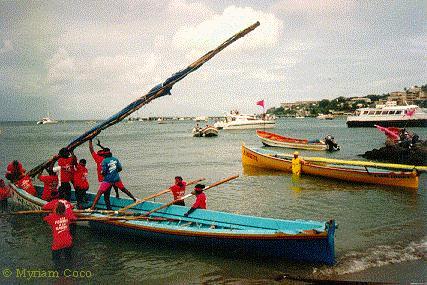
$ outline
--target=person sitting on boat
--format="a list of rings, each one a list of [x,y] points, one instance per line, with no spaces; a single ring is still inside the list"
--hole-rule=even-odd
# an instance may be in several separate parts
[[[17,187],[22,189],[28,193],[32,195],[37,197],[37,192],[34,186],[33,185],[32,180],[30,176],[25,174],[26,170],[25,169],[19,161],[15,160],[14,159],[7,167],[7,172],[5,176],[10,182],[14,183]]]
[[[301,175],[301,171],[302,165],[304,162],[304,160],[300,158],[299,157],[299,152],[297,151],[296,150],[293,154],[294,157],[292,159],[292,171],[293,175],[299,176]]]
[[[54,171],[53,170],[52,164],[51,166],[47,167],[46,170],[48,174],[49,175],[42,175],[42,173],[38,174],[38,179],[43,182],[44,186],[43,192],[41,198],[46,201],[50,201],[58,196],[58,177]]]
[[[75,190],[77,205],[78,210],[83,208],[83,203],[86,199],[86,192],[89,188],[88,175],[88,170],[86,167],[86,160],[84,159],[80,159],[79,163],[77,164],[76,169],[74,173],[73,184]]]
[[[185,204],[184,200],[178,200],[178,199],[182,198],[184,196],[186,188],[186,183],[181,176],[176,176],[175,179],[175,184],[170,187],[170,189],[173,195],[174,200],[177,200],[174,204],[175,205],[185,206]]]
[[[10,190],[8,186],[5,183],[3,179],[0,179],[0,208],[2,212],[6,211],[8,206],[8,200],[7,200],[10,196]]]
[[[103,147],[98,139],[97,145],[102,149],[96,152],[95,153],[92,140],[89,140],[89,149],[94,160],[97,166],[97,170],[98,180],[99,183],[102,183],[103,179],[102,170],[102,161],[103,161],[105,157],[103,156],[107,153],[110,152],[110,149],[106,147]],[[116,198],[119,198],[119,194],[117,186],[113,186],[114,189],[116,194]]]
[[[328,146],[328,151],[336,151],[341,149],[335,141],[334,137],[330,135],[327,135],[324,140],[326,145]]]
[[[196,200],[194,204],[192,206],[184,215],[186,217],[196,210],[197,209],[206,209],[206,201],[207,199],[205,194],[203,191],[205,187],[205,185],[201,184],[197,184],[195,187],[193,192],[191,193],[196,196]]]
[[[59,152],[59,158],[57,162],[60,168],[59,175],[59,184],[58,191],[60,196],[64,197],[67,201],[71,201],[71,183],[73,179],[75,168],[76,163],[77,165],[77,159],[73,153],[66,148],[62,148]]]
[[[10,182],[14,183],[20,179],[22,178],[26,171],[24,167],[23,169],[22,163],[17,160],[14,160],[8,164],[5,176]]]
[[[136,198],[125,188],[120,178],[119,173],[122,169],[122,165],[117,158],[113,157],[111,152],[107,152],[109,153],[105,153],[105,158],[102,162],[102,173],[104,177],[103,182],[100,184],[98,192],[91,207],[91,210],[94,210],[96,205],[100,198],[100,196],[104,194],[104,199],[107,209],[107,210],[111,210],[110,197],[111,188],[115,185],[123,192],[125,193],[132,199],[136,202]]]
[[[51,248],[52,252],[52,259],[56,268],[60,268],[63,261],[68,262],[71,260],[71,250],[73,245],[73,241],[72,236],[70,229],[70,225],[77,219],[73,212],[67,211],[64,203],[58,202],[55,207],[55,211],[42,219],[47,222],[51,226],[53,239]]]

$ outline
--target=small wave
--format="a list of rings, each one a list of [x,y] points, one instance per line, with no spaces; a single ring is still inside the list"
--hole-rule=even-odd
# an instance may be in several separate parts
[[[320,276],[341,275],[358,272],[371,268],[411,261],[423,259],[423,260],[427,260],[427,237],[424,237],[421,241],[413,242],[407,245],[398,244],[392,245],[381,245],[371,248],[364,252],[352,252],[348,253],[339,259],[337,263],[334,267],[324,268],[315,268],[313,273]]]

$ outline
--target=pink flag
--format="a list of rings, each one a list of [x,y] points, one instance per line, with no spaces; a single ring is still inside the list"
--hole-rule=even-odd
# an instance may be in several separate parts
[[[264,109],[264,100],[260,100],[262,101],[257,101],[256,105],[262,106]]]
[[[377,125],[375,125],[376,128],[384,133],[385,133],[386,136],[390,138],[394,141],[397,141],[399,138],[399,133],[400,129],[399,128],[395,128],[393,127],[387,128]]]
[[[409,117],[413,116],[415,114],[416,110],[415,108],[410,108],[412,109],[408,109],[405,111],[405,115]]]

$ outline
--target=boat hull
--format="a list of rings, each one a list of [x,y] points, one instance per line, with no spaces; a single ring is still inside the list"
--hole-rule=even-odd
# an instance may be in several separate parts
[[[331,178],[344,181],[361,183],[382,185],[418,189],[419,183],[419,178],[416,172],[369,171],[369,170],[356,169],[345,167],[337,167],[323,163],[311,163],[306,161],[302,166],[301,174]],[[285,159],[278,156],[260,153],[259,151],[242,146],[242,164],[261,168],[278,170],[292,173],[292,166],[291,159]]]
[[[223,127],[224,130],[232,130],[251,129],[265,129],[274,128],[275,126],[275,122],[267,122],[263,123],[245,123],[239,124],[241,123],[233,124],[225,124]]]
[[[279,147],[286,148],[299,149],[319,151],[324,151],[328,149],[327,145],[323,143],[310,143],[306,140],[296,139],[284,137],[276,134],[257,130],[257,135],[265,146]]]
[[[427,119],[419,119],[415,120],[368,120],[363,121],[361,120],[348,120],[347,122],[347,126],[350,127],[375,127],[375,125],[380,125],[383,127],[427,127]]]
[[[131,220],[127,221],[115,220],[89,221],[89,226],[99,230],[140,237],[170,243],[173,247],[176,243],[196,245],[215,252],[219,249],[236,252],[243,252],[260,257],[271,257],[280,258],[303,262],[330,264],[335,263],[334,243],[335,221],[324,222],[297,220],[282,220],[241,215],[199,209],[192,213],[190,217],[182,216],[190,208],[173,205],[151,215],[155,218],[162,219],[161,221],[145,220]],[[46,202],[25,192],[21,189],[13,186],[12,200],[28,209],[40,209]],[[145,202],[128,210],[135,213],[145,213],[162,205],[161,203]],[[118,199],[111,197],[112,209],[117,210],[134,202],[129,199]],[[88,201],[93,201],[95,193],[88,193]],[[105,209],[105,205],[101,199],[98,204],[99,209]],[[91,217],[107,217],[103,214],[92,214]],[[90,214],[80,212],[79,217],[88,217]]]

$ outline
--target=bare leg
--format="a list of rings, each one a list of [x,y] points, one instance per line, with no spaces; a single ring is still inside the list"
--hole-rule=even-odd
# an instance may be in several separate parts
[[[116,195],[116,198],[119,199],[120,198],[119,195],[118,187],[115,185],[113,187],[115,191]]]
[[[104,202],[105,200],[106,208],[107,210],[111,210],[112,209],[111,207],[110,198],[111,190],[111,186],[104,194]]]
[[[130,191],[129,191],[125,188],[121,189],[120,190],[126,194],[132,199],[135,201],[136,201],[136,198],[132,195]]]

